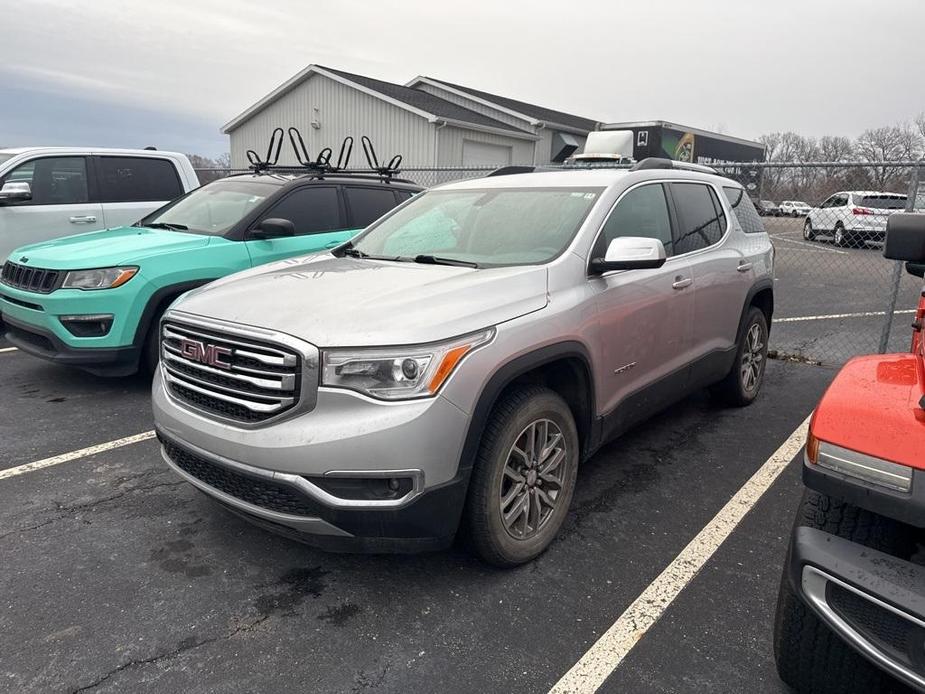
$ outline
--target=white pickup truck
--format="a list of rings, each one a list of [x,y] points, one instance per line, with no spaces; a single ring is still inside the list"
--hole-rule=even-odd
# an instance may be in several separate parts
[[[19,246],[78,233],[131,224],[171,200],[199,186],[199,180],[188,158],[184,154],[146,149],[142,150],[57,147],[0,149],[0,265]]]

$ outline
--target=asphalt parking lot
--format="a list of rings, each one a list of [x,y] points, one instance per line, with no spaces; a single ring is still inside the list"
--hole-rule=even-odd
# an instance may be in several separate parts
[[[15,692],[414,691],[546,691],[564,675],[798,427],[835,373],[830,368],[772,360],[761,399],[747,410],[718,410],[705,394],[695,395],[600,452],[582,468],[571,513],[557,542],[538,561],[514,571],[491,570],[460,549],[415,556],[329,555],[263,532],[228,514],[165,468],[153,439],[70,459],[50,467],[0,478],[0,690]],[[783,554],[800,488],[798,463],[792,462],[604,684],[607,692],[783,692],[771,656],[772,619]],[[8,469],[151,430],[147,384],[142,378],[107,380],[49,365],[16,351],[0,351],[0,436],[4,442],[1,469]]]
[[[877,351],[888,306],[894,262],[882,257],[882,247],[874,245],[861,248],[838,248],[824,236],[813,242],[804,241],[802,235],[803,218],[765,218],[764,223],[775,247],[775,324],[769,347],[781,353],[833,365],[841,364],[853,355]],[[903,351],[908,348],[912,313],[917,303],[923,281],[902,272],[888,351]]]

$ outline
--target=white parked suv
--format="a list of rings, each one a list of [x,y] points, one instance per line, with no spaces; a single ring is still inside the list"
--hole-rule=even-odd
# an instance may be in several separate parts
[[[803,235],[806,240],[811,241],[822,235],[830,237],[837,246],[859,246],[869,242],[882,243],[885,239],[887,220],[890,215],[905,210],[907,199],[907,195],[885,192],[863,191],[849,191],[834,193],[818,207],[811,210],[805,219]]]
[[[792,200],[785,200],[787,201],[782,201],[779,207],[779,216],[790,216],[795,217],[807,215],[811,210],[811,206],[804,202]]]
[[[64,236],[131,224],[173,199],[199,186],[197,175],[187,157],[183,154],[153,150],[53,147],[0,149],[0,264],[17,247]]]

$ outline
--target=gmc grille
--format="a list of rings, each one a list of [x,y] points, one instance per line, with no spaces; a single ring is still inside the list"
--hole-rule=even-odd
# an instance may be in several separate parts
[[[189,325],[168,319],[162,326],[161,341],[161,364],[167,390],[176,399],[195,409],[216,417],[253,425],[272,419],[295,408],[307,393],[312,403],[317,382],[306,382],[305,356],[288,346],[237,335],[226,331]]]
[[[55,270],[29,267],[7,261],[0,271],[0,282],[9,286],[28,291],[46,294],[51,292],[58,288],[65,273]]]

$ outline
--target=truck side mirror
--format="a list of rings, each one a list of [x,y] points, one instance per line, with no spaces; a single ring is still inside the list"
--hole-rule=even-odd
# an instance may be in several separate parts
[[[592,273],[597,274],[618,270],[649,269],[659,268],[666,262],[667,256],[663,243],[657,239],[646,237],[619,237],[612,240],[608,247],[604,258],[593,258],[590,263],[590,269]]]
[[[30,183],[23,181],[12,181],[4,183],[0,191],[0,203],[7,202],[13,202],[30,200],[32,197],[31,187]]]
[[[883,252],[885,258],[917,264],[925,263],[925,214],[907,213],[894,213],[888,217],[886,237]]]

